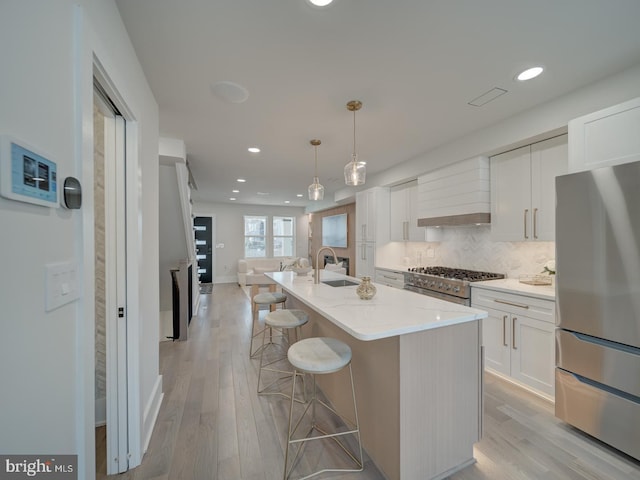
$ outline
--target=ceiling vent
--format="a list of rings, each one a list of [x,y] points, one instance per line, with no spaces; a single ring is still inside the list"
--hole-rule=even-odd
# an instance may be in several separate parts
[[[501,88],[496,87],[468,102],[468,104],[472,106],[480,107],[490,102],[507,93],[507,91]]]

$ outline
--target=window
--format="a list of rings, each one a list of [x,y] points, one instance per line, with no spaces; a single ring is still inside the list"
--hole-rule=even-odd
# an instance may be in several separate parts
[[[256,257],[266,257],[266,238],[267,216],[244,216],[244,226],[245,258]]]
[[[273,216],[273,256],[276,257],[295,256],[295,219],[292,217],[287,217]]]

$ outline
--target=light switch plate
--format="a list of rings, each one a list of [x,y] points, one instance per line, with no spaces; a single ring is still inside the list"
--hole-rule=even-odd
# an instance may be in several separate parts
[[[77,274],[77,263],[72,261],[45,265],[45,310],[50,311],[79,298],[79,294]]]

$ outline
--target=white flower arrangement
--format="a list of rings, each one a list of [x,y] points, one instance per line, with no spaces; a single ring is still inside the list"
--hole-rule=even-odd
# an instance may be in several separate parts
[[[546,273],[550,275],[555,275],[556,273],[556,264],[555,259],[552,259],[547,262],[544,266],[543,271],[540,273]]]

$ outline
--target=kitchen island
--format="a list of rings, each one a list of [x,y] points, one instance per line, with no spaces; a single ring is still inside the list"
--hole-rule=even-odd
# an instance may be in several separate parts
[[[337,338],[347,343],[352,349],[352,362],[363,446],[373,461],[389,480],[437,479],[444,478],[473,463],[473,444],[479,440],[482,428],[482,378],[481,319],[487,316],[486,312],[383,285],[376,284],[378,292],[372,300],[360,300],[355,292],[356,286],[333,287],[323,283],[314,284],[312,276],[297,276],[292,272],[267,273],[288,296],[287,308],[299,308],[308,312],[310,320],[303,330],[303,337],[324,336]],[[342,372],[335,375],[319,376],[317,380],[323,392],[340,411],[350,411],[350,393],[346,373]],[[322,272],[321,280],[342,279],[359,280],[329,272]]]

